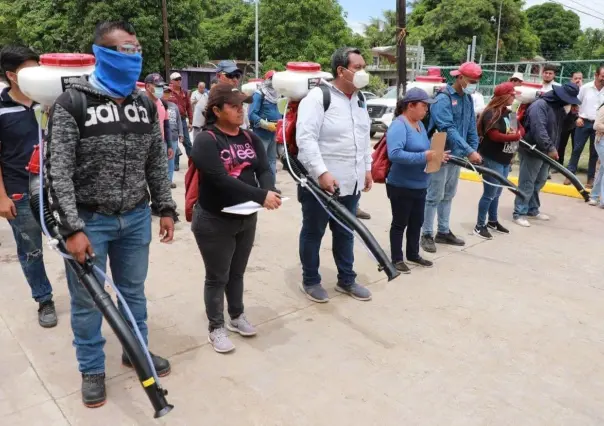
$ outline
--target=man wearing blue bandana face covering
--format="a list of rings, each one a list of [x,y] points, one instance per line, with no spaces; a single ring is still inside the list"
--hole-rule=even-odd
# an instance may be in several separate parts
[[[93,257],[96,265],[104,270],[109,257],[113,280],[124,297],[146,342],[148,337],[146,300],[144,288],[149,262],[149,248],[152,237],[150,199],[161,214],[160,227],[161,241],[167,243],[173,239],[175,204],[172,199],[168,171],[168,160],[155,104],[135,89],[142,67],[141,49],[132,26],[122,22],[100,22],[96,29],[93,50],[96,57],[96,67],[88,82],[84,79],[72,85],[70,91],[62,94],[55,103],[51,117],[45,173],[51,209],[58,222],[68,250],[77,261],[83,263],[87,256]],[[105,341],[101,334],[102,316],[91,297],[70,269],[66,268],[71,301],[71,323],[79,368],[82,375],[82,400],[87,407],[99,407],[105,403],[105,357],[103,349]],[[151,355],[159,377],[170,373],[170,364],[166,359]],[[125,366],[133,367],[124,352],[121,360]]]

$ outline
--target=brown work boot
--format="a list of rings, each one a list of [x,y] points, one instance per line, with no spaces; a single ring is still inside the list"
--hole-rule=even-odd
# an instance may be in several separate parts
[[[586,189],[593,189],[593,186],[594,180],[595,179],[592,178],[588,179],[586,186]]]
[[[357,207],[356,216],[358,219],[369,220],[371,219],[371,215]]]

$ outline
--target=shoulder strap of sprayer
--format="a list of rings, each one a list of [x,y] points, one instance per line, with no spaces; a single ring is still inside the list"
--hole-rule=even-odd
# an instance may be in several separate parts
[[[325,84],[321,84],[318,86],[321,90],[323,95],[323,105],[325,113],[329,109],[331,102],[331,92],[329,87]],[[358,90],[357,95],[359,99],[359,105],[362,109],[366,107],[364,94]]]
[[[77,123],[80,134],[84,133],[83,132],[86,119],[87,101],[85,94],[74,89],[67,89],[66,91],[70,98],[70,103],[71,107],[67,110],[72,116]],[[51,119],[54,113],[55,105],[50,108],[48,127],[46,134],[46,139],[49,140],[52,132],[52,121]]]

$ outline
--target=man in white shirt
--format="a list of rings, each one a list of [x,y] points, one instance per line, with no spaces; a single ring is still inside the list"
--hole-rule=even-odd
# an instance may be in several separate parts
[[[372,188],[370,131],[371,123],[363,98],[358,92],[369,83],[369,76],[365,71],[365,62],[359,50],[354,48],[339,48],[332,56],[332,72],[335,78],[332,83],[325,83],[329,90],[330,99],[329,108],[325,111],[323,90],[319,87],[313,88],[299,104],[296,139],[299,151],[298,158],[311,175],[326,192],[333,193],[339,188],[339,201],[355,215],[361,191],[367,192]],[[337,291],[347,294],[356,299],[366,301],[371,299],[370,291],[356,282],[356,274],[353,269],[354,257],[353,249],[354,237],[331,218],[322,206],[306,188],[298,187],[298,199],[302,205],[303,221],[300,237],[300,256],[303,272],[302,290],[310,300],[320,303],[329,302],[328,294],[322,286],[319,271],[321,240],[329,223],[333,239],[332,250],[338,273]]]
[[[590,140],[590,151],[587,178],[587,188],[591,189],[595,175],[597,156],[595,149],[595,137],[594,122],[596,118],[596,113],[598,109],[604,102],[604,65],[600,65],[596,71],[594,81],[584,84],[581,88],[578,97],[581,101],[579,109],[579,117],[576,122],[577,126],[575,130],[574,141],[574,147],[568,168],[572,172],[576,174],[578,163],[588,139]],[[568,180],[564,184],[571,184]]]
[[[206,108],[208,100],[208,94],[204,92],[199,96],[199,99],[194,103],[193,119],[192,123],[193,127],[193,138],[195,138],[205,124],[205,119],[204,112]],[[204,85],[204,91],[205,89],[205,83]]]
[[[557,70],[555,66],[550,64],[546,64],[543,69],[542,76],[542,92],[547,92],[552,90],[554,85],[561,85],[554,81],[556,76],[556,70]]]
[[[204,81],[198,83],[198,85],[197,90],[192,93],[191,98],[191,104],[194,111],[196,105],[200,100],[206,93],[206,86]]]

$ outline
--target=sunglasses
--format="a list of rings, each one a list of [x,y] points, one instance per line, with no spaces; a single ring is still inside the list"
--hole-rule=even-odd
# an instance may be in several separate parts
[[[240,72],[234,72],[232,73],[223,73],[223,74],[226,78],[231,80],[236,79],[241,79],[242,75]]]
[[[142,46],[129,43],[128,43],[116,46],[106,46],[106,48],[122,53],[127,54],[133,54],[142,53]]]
[[[172,81],[180,81],[183,79],[181,77],[177,77],[179,78],[172,79]]]

